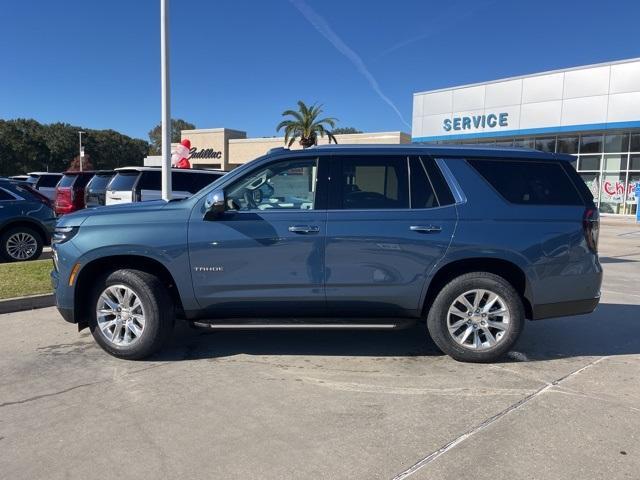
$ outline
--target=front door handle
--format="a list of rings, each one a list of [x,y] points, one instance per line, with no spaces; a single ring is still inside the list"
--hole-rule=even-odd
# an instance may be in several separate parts
[[[441,232],[442,228],[440,226],[432,225],[421,226],[419,225],[414,225],[409,227],[411,231],[413,231],[421,233],[434,233]]]
[[[310,233],[318,233],[320,230],[318,226],[310,225],[291,225],[293,226],[289,226],[288,230],[293,233],[305,234]]]

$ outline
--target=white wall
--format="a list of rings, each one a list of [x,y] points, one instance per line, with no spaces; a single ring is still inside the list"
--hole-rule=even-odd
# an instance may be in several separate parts
[[[542,134],[541,129],[574,131],[588,129],[587,124],[599,129],[616,127],[618,122],[637,122],[640,127],[640,58],[626,61],[562,70],[474,85],[414,94],[412,136],[414,140],[431,140],[484,136],[504,135],[531,134]],[[506,113],[508,121],[506,126],[497,125],[492,128],[485,124],[488,115]],[[456,123],[455,118],[469,117],[472,121],[464,126],[464,120]],[[485,127],[480,123],[475,124],[484,115]],[[455,123],[460,129],[454,129]]]

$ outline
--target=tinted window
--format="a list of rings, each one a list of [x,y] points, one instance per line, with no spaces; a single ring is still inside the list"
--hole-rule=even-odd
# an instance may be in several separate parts
[[[7,192],[4,189],[0,188],[0,201],[16,200],[15,199],[15,198]]]
[[[92,179],[94,175],[92,174],[80,174],[76,176],[79,177],[74,185],[75,188],[82,188],[86,186],[88,182]]]
[[[40,180],[37,185],[39,189],[40,188],[44,187],[47,188],[51,188],[55,187],[58,183],[61,177],[58,175],[41,175]]]
[[[251,172],[233,184],[226,192],[227,202],[231,208],[243,211],[252,210],[291,209],[309,210],[314,208],[315,204],[316,183],[318,163],[318,158],[306,158],[302,159],[292,159],[271,164],[261,169]]]
[[[117,191],[129,191],[133,190],[134,185],[138,178],[140,172],[135,171],[131,172],[120,172],[115,175],[112,179],[108,186],[110,190]]]
[[[440,205],[449,205],[455,203],[453,195],[440,169],[432,159],[422,159],[430,179],[435,190],[436,195]]]
[[[558,137],[557,142],[557,153],[578,154],[578,148],[579,140],[577,136],[573,137]]]
[[[195,193],[218,179],[222,175],[211,173],[196,173],[176,172],[175,170],[172,174],[172,190],[177,191],[186,191],[191,193]]]
[[[154,171],[146,171],[142,172],[140,180],[137,186],[137,190],[161,190],[161,170]],[[174,185],[173,189],[176,189]]]
[[[342,209],[394,209],[409,208],[409,196],[407,162],[407,157],[342,157],[342,172],[340,180],[340,187],[342,191]]]
[[[470,164],[509,202],[520,204],[543,205],[583,205],[583,202],[578,192],[565,171],[559,163],[553,162],[546,162],[506,160],[469,160]]]
[[[429,179],[422,160],[414,157],[410,161],[410,177],[411,199],[411,208],[418,209],[438,207],[438,202],[430,180]]]
[[[74,175],[63,175],[63,176],[59,183],[58,184],[59,187],[72,187],[78,176]]]
[[[101,191],[105,190],[107,185],[112,177],[112,175],[96,175],[92,178],[87,187],[89,190],[96,191]]]
[[[222,176],[222,174],[216,173],[206,173],[202,174],[198,174],[193,177],[195,177],[192,181],[193,185],[192,188],[191,193],[195,193],[209,185],[215,181]]]

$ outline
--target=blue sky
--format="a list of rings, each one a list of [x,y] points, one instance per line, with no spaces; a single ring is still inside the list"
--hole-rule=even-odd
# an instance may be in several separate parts
[[[637,0],[582,1],[452,0],[447,2],[424,0],[403,1],[265,0],[171,0],[171,45],[172,117],[186,119],[201,128],[225,127],[246,130],[250,136],[273,136],[282,111],[299,100],[323,103],[327,114],[340,118],[340,126],[353,126],[365,131],[410,130],[413,92],[553,69],[640,56],[639,26],[640,4]],[[30,117],[46,123],[61,121],[96,129],[111,128],[142,139],[160,118],[159,0],[24,0],[0,0],[3,22],[0,31],[0,118]]]

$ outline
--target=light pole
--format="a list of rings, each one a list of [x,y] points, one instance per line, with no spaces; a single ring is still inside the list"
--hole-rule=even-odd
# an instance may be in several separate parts
[[[161,88],[162,118],[161,122],[162,126],[162,143],[161,147],[162,161],[161,183],[162,193],[162,198],[166,201],[171,200],[172,187],[171,168],[171,133],[170,110],[169,58],[169,0],[160,0],[161,10]]]
[[[82,145],[82,135],[86,133],[87,132],[79,131],[79,169],[82,173],[83,169],[83,163],[84,151]]]

